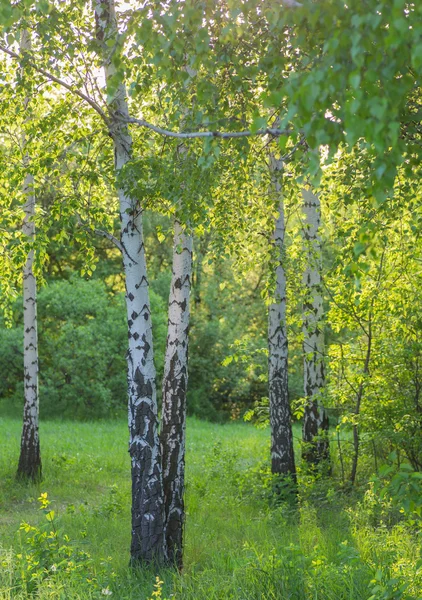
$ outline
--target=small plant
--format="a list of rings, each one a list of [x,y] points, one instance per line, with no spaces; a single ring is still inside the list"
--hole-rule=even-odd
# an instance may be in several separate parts
[[[399,510],[402,516],[412,525],[417,524],[422,518],[422,472],[414,471],[410,464],[403,463],[398,471],[394,473],[389,481],[385,479],[394,472],[394,467],[384,466],[380,471],[381,478],[374,479],[374,489],[379,495],[381,501],[389,500],[392,506]]]
[[[266,428],[269,424],[270,417],[269,408],[269,401],[268,397],[262,397],[260,400],[255,402],[252,408],[245,412],[243,418],[245,422],[251,422],[259,428]]]
[[[154,589],[149,600],[167,600],[162,596],[163,590],[163,586],[164,582],[161,580],[159,576],[156,576],[156,581],[154,585]]]
[[[98,583],[92,560],[88,553],[75,547],[71,542],[69,536],[60,532],[57,528],[54,510],[51,510],[47,493],[41,493],[39,498],[40,508],[45,515],[45,520],[39,527],[23,522],[20,527],[21,552],[17,555],[19,576],[18,585],[29,594],[35,593],[42,582],[64,576],[71,577],[73,581],[80,580],[88,584],[93,589],[99,589]]]
[[[370,589],[372,594],[368,600],[399,600],[403,598],[406,591],[409,586],[409,582],[402,582],[399,578],[393,577],[387,572],[381,569],[378,569],[373,580],[371,580]]]
[[[108,496],[104,501],[99,507],[94,509],[94,514],[97,516],[102,516],[108,518],[121,513],[123,509],[123,504],[121,494],[119,491],[118,486],[114,484],[111,488]]]
[[[239,458],[239,454],[235,449],[223,446],[220,440],[214,444],[210,457],[207,459],[206,464],[210,478],[221,479],[228,483],[232,483],[233,485],[237,485],[239,473],[238,466]]]

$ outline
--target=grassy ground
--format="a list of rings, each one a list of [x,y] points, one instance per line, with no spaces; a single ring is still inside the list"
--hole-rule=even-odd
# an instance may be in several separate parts
[[[181,576],[172,572],[134,571],[129,569],[130,486],[126,426],[123,422],[89,423],[44,423],[41,428],[44,481],[40,486],[24,486],[16,483],[14,477],[18,454],[20,423],[0,418],[0,600],[27,598],[31,573],[43,573],[43,563],[50,567],[50,575],[34,587],[37,598],[84,599],[107,597],[138,600],[154,598],[193,600],[234,599],[375,600],[422,599],[422,574],[418,534],[399,523],[393,526],[372,526],[369,503],[357,505],[334,488],[302,482],[301,497],[297,509],[286,504],[274,505],[271,492],[272,481],[265,463],[269,453],[269,433],[241,423],[218,425],[189,420],[187,438],[187,507],[185,569]],[[55,515],[52,527],[57,529],[66,551],[75,553],[61,564],[48,554],[50,541],[42,537],[42,531],[49,533],[51,528],[36,499],[46,491]],[[23,521],[41,529],[33,531],[17,531]],[[28,566],[28,549],[36,554],[37,560]],[[164,583],[153,587],[157,574]],[[35,540],[28,545],[28,536]]]

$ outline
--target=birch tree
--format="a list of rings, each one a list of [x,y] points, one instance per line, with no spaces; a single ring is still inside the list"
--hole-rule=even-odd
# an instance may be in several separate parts
[[[292,427],[288,388],[288,346],[286,316],[286,275],[284,266],[285,254],[285,227],[284,204],[282,189],[283,161],[270,154],[271,194],[278,205],[273,240],[277,263],[276,272],[275,292],[273,300],[269,307],[268,324],[268,358],[269,372],[268,377],[271,438],[271,461],[273,474],[290,475],[296,480]]]
[[[307,267],[304,275],[305,297],[303,308],[303,342],[304,364],[304,394],[306,399],[303,423],[303,457],[307,463],[316,465],[323,461],[329,461],[328,422],[328,417],[322,401],[322,393],[325,385],[324,362],[324,335],[323,312],[323,300],[321,280],[321,245],[319,229],[321,217],[320,210],[320,198],[309,189],[302,190],[304,220],[302,229],[307,263]]]
[[[186,422],[186,397],[188,377],[188,355],[191,281],[192,275],[192,236],[185,231],[180,221],[176,217],[174,225],[173,263],[168,312],[168,332],[164,367],[162,405],[161,446],[163,465],[163,475],[165,518],[165,537],[169,563],[182,567],[183,551],[184,497],[185,440]]]
[[[41,77],[67,90],[79,102],[85,102],[100,115],[113,139],[121,221],[121,238],[118,243],[123,255],[127,295],[126,303],[129,335],[128,371],[130,443],[133,482],[132,553],[134,560],[151,560],[153,556],[164,556],[162,481],[158,432],[149,301],[142,231],[142,213],[137,199],[127,192],[120,176],[131,157],[132,139],[127,126],[137,126],[161,136],[188,139],[197,137],[208,140],[268,135],[294,137],[304,130],[311,148],[327,143],[333,153],[339,144],[365,136],[381,158],[375,171],[379,193],[387,179],[390,186],[405,150],[400,138],[401,115],[413,118],[414,110],[406,110],[409,98],[419,85],[416,76],[407,77],[409,64],[416,70],[420,64],[418,29],[415,25],[422,9],[415,5],[392,18],[387,0],[381,2],[380,9],[368,11],[366,6],[321,7],[317,4],[291,10],[284,4],[264,6],[260,0],[244,6],[240,15],[237,7],[213,2],[200,11],[196,2],[178,3],[147,2],[126,14],[130,29],[126,36],[118,34],[113,0],[95,0],[98,40],[103,45],[104,67],[110,99],[105,109],[93,70],[85,72],[85,58],[91,52],[90,21],[84,22],[86,3],[40,3],[38,15],[53,10],[37,24],[39,49],[25,64]],[[194,66],[202,77],[195,119],[198,131],[180,132],[180,110],[172,110],[170,115],[159,114],[156,124],[157,97],[148,90],[178,92],[181,86],[181,65],[187,52],[193,58]],[[227,65],[237,73],[226,78],[240,97],[239,88],[255,98],[257,77],[262,76],[262,106],[241,112],[224,89],[215,95],[216,86],[211,80],[219,62],[224,65],[218,72],[227,75]],[[143,112],[152,109],[154,123],[129,114],[125,88],[121,81],[132,78],[130,90],[138,94]],[[30,2],[1,11],[7,32],[19,18],[21,10],[32,7]],[[281,129],[268,128],[266,116],[269,108],[282,111]],[[244,44],[243,29],[264,43],[258,52],[250,52],[250,44]],[[13,44],[5,34],[0,49],[17,61],[22,57],[13,50]],[[306,56],[306,67],[300,73],[291,66],[293,55]],[[286,57],[280,53],[280,41],[286,40],[286,26],[292,32]],[[125,40],[130,40],[125,49],[127,59],[121,69],[116,67]],[[375,60],[371,49],[376,36],[380,49]],[[395,55],[389,69],[380,68],[389,55]],[[256,36],[257,15],[263,35]],[[362,85],[371,89],[371,94],[362,94]],[[230,55],[231,39],[237,51]],[[185,103],[179,97],[171,106]],[[55,57],[53,73],[50,68],[53,53]],[[164,126],[164,116],[169,116],[169,126]],[[214,110],[219,103],[223,111]]]
[[[121,225],[120,244],[122,252],[126,291],[126,305],[129,345],[127,357],[128,373],[128,386],[129,450],[131,458],[132,490],[132,516],[131,557],[133,562],[162,561],[165,557],[164,532],[164,515],[161,454],[158,431],[158,416],[156,394],[155,368],[153,358],[152,326],[142,224],[142,208],[137,200],[129,195],[118,181],[117,187]],[[128,109],[125,86],[120,82],[110,105],[110,133],[114,145],[116,177],[132,157],[132,139],[125,120],[128,116]],[[110,49],[117,41],[118,33],[114,0],[96,0],[95,5],[97,37],[103,48],[105,80],[112,87],[116,69]]]
[[[17,473],[18,479],[37,481],[41,479],[42,473],[39,434],[39,399],[38,376],[38,343],[37,320],[37,283],[33,268],[34,262],[34,249],[31,248],[27,256],[23,272],[23,294],[24,354],[24,408],[20,455]],[[24,219],[22,229],[24,235],[31,245],[35,240],[35,213],[36,205],[34,189],[34,178],[30,170],[30,159],[26,147],[26,138],[24,132],[22,139],[23,162],[26,173],[23,186],[24,206]],[[23,29],[21,36],[21,52],[25,53],[31,49],[30,33]],[[29,112],[30,95],[26,95],[24,102],[24,112]],[[26,122],[31,117],[27,116]]]

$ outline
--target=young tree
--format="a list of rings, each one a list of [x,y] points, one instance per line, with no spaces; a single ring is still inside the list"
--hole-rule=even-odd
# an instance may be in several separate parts
[[[284,242],[285,232],[284,202],[282,192],[282,186],[283,164],[282,160],[271,153],[269,159],[269,163],[271,178],[271,193],[277,205],[278,215],[275,219],[275,227],[273,240],[277,266],[276,271],[275,292],[273,300],[269,307],[268,324],[268,358],[269,372],[268,376],[271,440],[271,458],[272,470],[273,474],[289,475],[296,479],[293,439],[288,388],[288,346],[286,316],[286,278],[284,266],[285,254]]]
[[[342,459],[343,481],[347,477],[353,486],[357,478],[361,461],[365,464],[371,454],[376,468],[378,459],[387,458],[394,448],[399,458],[403,452],[416,470],[420,468],[420,446],[419,368],[420,354],[419,331],[420,245],[420,165],[411,154],[398,172],[398,182],[382,205],[378,206],[366,195],[375,160],[364,144],[358,144],[351,153],[340,152],[334,164],[326,170],[321,184],[326,202],[325,217],[328,235],[327,252],[331,264],[324,278],[324,286],[330,300],[330,307],[327,316],[332,334],[328,353],[329,357],[328,398],[342,413],[336,430],[351,434],[351,442],[339,447]]]
[[[164,369],[162,402],[161,447],[163,466],[163,479],[165,518],[165,537],[169,562],[181,568],[183,563],[184,487],[186,413],[186,397],[188,378],[188,347],[189,341],[190,295],[192,272],[192,236],[186,232],[179,220],[175,218],[174,225],[173,266],[168,309],[168,330]]]
[[[39,436],[39,401],[38,378],[38,344],[37,321],[37,284],[33,269],[34,259],[34,251],[32,247],[27,256],[23,272],[24,346],[24,408],[20,455],[17,473],[18,479],[37,481],[41,479],[42,471]],[[34,178],[30,170],[30,158],[26,149],[25,132],[22,137],[23,162],[26,171],[23,188],[23,193],[25,201],[24,210],[24,220],[22,228],[23,233],[32,245],[35,240],[35,207]],[[25,29],[21,34],[21,53],[31,50],[31,41],[29,32]],[[29,112],[30,95],[26,95],[24,103],[24,110]]]
[[[321,217],[320,210],[320,198],[309,189],[302,189],[304,218],[302,233],[305,244],[305,250],[307,257],[307,267],[304,275],[305,297],[303,308],[303,341],[304,363],[304,391],[306,402],[303,423],[303,458],[310,464],[317,465],[323,461],[329,461],[330,456],[329,452],[328,429],[329,425],[327,413],[322,402],[322,393],[325,385],[324,364],[324,341],[323,300],[321,280],[321,246],[319,230]]]

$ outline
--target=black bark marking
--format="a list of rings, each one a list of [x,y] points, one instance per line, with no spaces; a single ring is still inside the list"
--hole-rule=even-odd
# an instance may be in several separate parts
[[[25,481],[31,481],[36,483],[42,480],[42,466],[39,439],[38,428],[33,425],[30,413],[31,407],[25,406],[24,411],[24,420],[21,441],[20,455],[17,472],[16,476],[18,480]]]
[[[152,398],[153,392],[152,384],[150,380],[145,381],[145,378],[138,366],[135,372],[134,378],[133,378],[136,385],[137,396],[140,398],[146,397],[148,398]]]
[[[148,282],[147,278],[146,276],[142,276],[141,281],[139,283],[135,284],[135,289],[139,289],[143,283],[144,284],[147,286],[149,285]]]
[[[142,339],[142,340],[144,344],[144,353],[145,359],[149,353],[151,346],[148,342],[145,334],[143,334]]]

